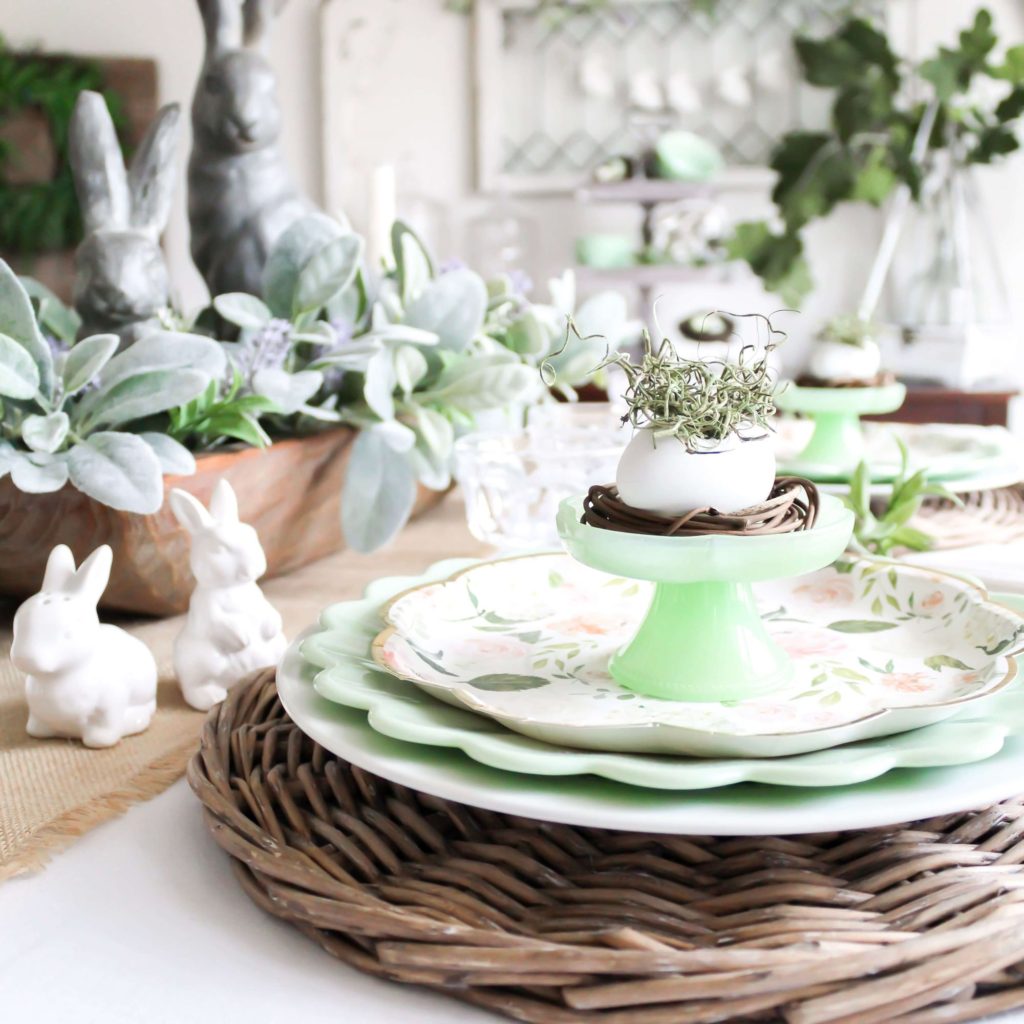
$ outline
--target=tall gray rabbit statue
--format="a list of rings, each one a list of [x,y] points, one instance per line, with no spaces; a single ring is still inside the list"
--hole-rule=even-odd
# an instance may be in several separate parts
[[[295,186],[280,148],[281,116],[275,75],[264,53],[274,13],[283,5],[282,0],[198,0],[206,35],[206,53],[192,104],[193,144],[188,173],[192,257],[212,295],[241,291],[260,295],[263,268],[271,246],[293,222],[317,209]]]
[[[79,337],[105,333],[118,334],[124,347],[158,326],[157,313],[169,304],[168,272],[159,240],[169,217],[175,174],[175,156],[180,124],[180,107],[175,103],[160,109],[126,171],[112,119],[101,94],[83,90],[76,101],[69,132],[70,161],[86,234],[76,253],[73,301],[82,321]]]

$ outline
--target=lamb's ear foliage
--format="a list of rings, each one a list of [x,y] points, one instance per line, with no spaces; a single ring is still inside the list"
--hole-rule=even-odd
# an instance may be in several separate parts
[[[180,131],[180,105],[170,104],[163,107],[152,122],[133,159],[128,174],[128,182],[131,206],[130,219],[131,225],[146,231],[156,240],[165,228],[169,217],[173,195],[176,166],[175,158]]]
[[[214,522],[212,517],[204,505],[191,494],[181,489],[176,488],[171,490],[169,497],[169,502],[172,512],[181,526],[191,534],[212,526]]]
[[[104,98],[98,93],[86,90],[80,93],[75,105],[69,129],[69,156],[86,232],[90,233],[102,228],[123,229],[130,224],[130,205],[128,180],[116,131]]]
[[[65,590],[76,572],[73,554],[68,546],[61,544],[53,548],[48,558],[41,590],[45,592],[61,592]]]
[[[67,589],[71,593],[82,597],[91,604],[96,604],[106,588],[112,567],[112,550],[109,545],[101,545],[88,556],[76,572]]]

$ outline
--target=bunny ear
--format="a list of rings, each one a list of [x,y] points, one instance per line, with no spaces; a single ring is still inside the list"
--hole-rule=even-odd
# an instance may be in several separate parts
[[[41,590],[45,592],[60,592],[66,589],[68,584],[75,574],[75,566],[73,554],[68,546],[62,544],[53,548],[48,558]]]
[[[169,497],[170,507],[180,525],[193,534],[204,528],[208,528],[214,525],[214,520],[204,505],[191,494],[181,489],[176,488],[171,490]]]
[[[175,171],[175,158],[179,134],[180,108],[179,104],[169,104],[161,109],[155,118],[132,161],[128,177],[131,200],[131,225],[148,231],[156,240],[165,227],[170,213]]]
[[[112,550],[109,545],[101,545],[87,557],[74,575],[73,579],[67,589],[71,593],[82,597],[92,604],[97,604],[108,583],[112,565]]]
[[[227,479],[221,477],[216,486],[210,504],[210,512],[218,523],[237,523],[239,519],[237,496]]]
[[[207,55],[213,55],[240,48],[243,37],[242,0],[197,0],[204,26],[207,46]]]
[[[271,24],[273,19],[283,8],[287,0],[244,0],[243,12],[244,24],[244,42],[246,46],[264,47],[268,41]]]
[[[76,190],[87,233],[102,228],[125,228],[129,221],[129,193],[121,148],[105,101],[100,94],[86,90],[79,93],[69,128],[69,150]]]

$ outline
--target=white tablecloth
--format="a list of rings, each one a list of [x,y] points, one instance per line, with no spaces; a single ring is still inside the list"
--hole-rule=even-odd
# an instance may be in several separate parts
[[[256,1024],[272,1021],[346,1021],[355,1024],[461,1024],[496,1020],[491,1015],[429,992],[373,979],[334,960],[298,932],[258,910],[241,891],[224,855],[203,829],[199,804],[182,781],[162,795],[86,835],[38,874],[6,881],[0,888],[0,1018],[9,1024]]]

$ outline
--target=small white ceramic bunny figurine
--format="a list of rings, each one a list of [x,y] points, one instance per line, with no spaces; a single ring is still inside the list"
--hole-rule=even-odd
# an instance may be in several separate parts
[[[229,483],[223,479],[217,483],[208,511],[192,494],[176,488],[170,492],[170,506],[180,524],[191,534],[192,545],[190,563],[197,585],[191,597],[186,625],[175,641],[174,666],[185,699],[194,709],[207,710],[224,699],[229,689],[258,669],[277,665],[286,647],[281,617],[264,596],[256,581],[266,570],[266,559],[255,529],[239,521],[237,499]]]
[[[146,645],[117,626],[101,624],[95,607],[107,584],[112,564],[111,547],[104,545],[92,552],[77,570],[69,547],[60,544],[50,552],[41,591],[22,604],[15,616],[11,658],[16,667],[27,675],[26,691],[29,710],[28,733],[37,738],[60,737],[81,738],[87,747],[106,747],[147,728],[156,707],[157,666]]]

